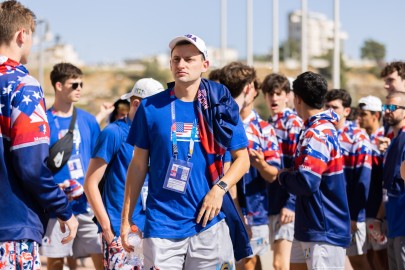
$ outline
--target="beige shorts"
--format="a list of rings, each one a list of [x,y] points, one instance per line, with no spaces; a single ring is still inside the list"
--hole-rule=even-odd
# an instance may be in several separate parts
[[[250,240],[250,244],[252,248],[253,254],[249,257],[251,258],[257,255],[262,255],[269,251],[269,226],[267,225],[259,225],[257,226],[251,226],[252,234],[252,236]]]
[[[344,270],[345,264],[346,249],[342,247],[336,246],[321,242],[301,242],[294,239],[292,246],[290,263],[306,263],[308,269],[325,269]]]
[[[196,235],[187,238],[177,239],[149,238],[145,238],[143,242],[144,254],[144,269],[168,269],[172,270],[193,269],[205,270],[220,269],[234,269],[235,265],[233,252],[233,248],[229,233],[229,229],[225,221],[226,220],[222,220],[210,228]]]
[[[292,242],[294,238],[294,222],[293,222],[286,224],[281,224],[280,219],[280,214],[276,215],[273,215],[269,216],[270,241],[271,245],[272,244],[277,240],[283,239]]]
[[[68,232],[64,233],[61,232],[59,223],[57,219],[51,218],[48,223],[47,229],[40,248],[40,254],[47,257],[54,258],[61,258],[69,256],[72,256],[77,258],[90,256],[92,254],[102,254],[101,236],[98,233],[97,225],[92,221],[93,215],[92,213],[78,214],[76,217],[79,223],[77,234],[74,240],[62,245],[61,240],[68,235]]]

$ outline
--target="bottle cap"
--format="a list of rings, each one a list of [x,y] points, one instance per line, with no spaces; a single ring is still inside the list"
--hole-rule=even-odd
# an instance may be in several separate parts
[[[131,232],[134,232],[135,233],[139,231],[139,228],[135,225],[131,225]]]

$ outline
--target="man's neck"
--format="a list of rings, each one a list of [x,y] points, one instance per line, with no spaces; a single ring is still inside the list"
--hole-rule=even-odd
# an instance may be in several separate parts
[[[175,91],[175,96],[179,99],[186,102],[190,102],[195,100],[196,98],[199,87],[201,80],[202,79],[200,79],[191,83],[175,82],[174,93]]]
[[[376,132],[380,126],[377,124],[378,125],[373,125],[369,127],[365,128],[366,131],[369,136],[370,136]]]
[[[305,122],[311,117],[323,111],[322,109],[318,109],[306,108],[308,109],[304,109],[302,113],[303,114],[302,117],[300,116],[303,121]]]
[[[53,107],[55,115],[63,117],[67,117],[72,115],[73,111],[73,103],[67,103],[60,101],[59,101],[56,99],[54,104]]]
[[[405,127],[405,120],[402,120],[401,122],[394,126],[392,126],[394,135],[394,137],[396,137],[401,129],[404,127]]]
[[[244,120],[250,115],[253,109],[253,104],[251,104],[247,106],[242,109],[240,113],[241,119]]]
[[[14,48],[14,46],[9,46],[3,45],[1,46],[0,47],[0,55],[2,56],[6,56],[6,57],[19,63],[20,63],[21,59],[21,55],[18,49],[19,48]]]
[[[343,119],[340,119],[336,126],[336,129],[339,130],[343,130],[345,126],[346,118],[341,118]]]

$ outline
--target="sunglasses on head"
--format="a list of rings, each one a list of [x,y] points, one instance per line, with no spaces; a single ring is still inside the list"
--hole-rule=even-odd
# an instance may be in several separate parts
[[[73,91],[74,90],[75,90],[80,86],[82,89],[83,87],[83,82],[77,83],[79,82],[74,82],[76,83],[71,83]]]
[[[397,110],[398,109],[405,109],[405,106],[403,106],[391,104],[387,105],[389,104],[383,104],[382,106],[382,110],[383,112],[387,110],[390,112],[393,112]]]

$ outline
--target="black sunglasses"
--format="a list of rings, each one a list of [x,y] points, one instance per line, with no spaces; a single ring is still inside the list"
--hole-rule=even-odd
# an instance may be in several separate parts
[[[77,83],[79,82],[74,82],[76,83],[71,83],[73,91],[74,90],[76,90],[79,86],[79,84],[82,89],[83,87],[83,82]]]
[[[382,106],[382,110],[383,112],[387,110],[390,112],[393,112],[397,110],[398,109],[405,109],[405,106],[396,105],[392,104],[383,104]]]

